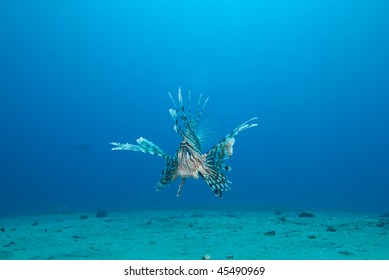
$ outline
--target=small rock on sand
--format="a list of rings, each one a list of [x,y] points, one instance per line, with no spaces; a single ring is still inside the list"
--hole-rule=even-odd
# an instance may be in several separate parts
[[[330,232],[336,232],[336,229],[335,228],[331,226],[327,226],[327,230],[325,231]]]
[[[299,215],[299,217],[303,217],[301,218],[306,217],[313,217],[315,216],[311,213],[307,212],[301,212]]]
[[[276,231],[272,230],[273,231],[268,231],[264,233],[264,235],[271,236],[275,236],[276,235]]]
[[[99,218],[106,217],[108,213],[106,212],[108,211],[102,210],[98,210],[96,213],[96,217]]]

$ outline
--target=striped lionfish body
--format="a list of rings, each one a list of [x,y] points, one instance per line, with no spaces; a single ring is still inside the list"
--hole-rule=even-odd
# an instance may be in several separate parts
[[[258,125],[250,122],[257,118],[253,118],[243,123],[226,136],[221,140],[207,152],[203,153],[201,149],[201,137],[196,130],[197,125],[206,105],[208,97],[201,106],[202,95],[200,95],[197,105],[196,110],[192,113],[190,105],[190,93],[188,112],[185,111],[181,90],[179,88],[178,95],[178,107],[170,93],[169,94],[175,108],[169,110],[170,114],[175,122],[174,129],[181,138],[181,142],[175,156],[170,156],[155,144],[141,137],[137,141],[137,145],[126,143],[125,144],[114,142],[110,143],[115,146],[112,150],[129,150],[152,154],[162,157],[166,162],[165,168],[162,172],[160,181],[156,184],[156,191],[163,191],[167,186],[179,177],[182,178],[177,193],[177,198],[180,194],[186,178],[196,178],[202,177],[216,196],[221,198],[223,190],[229,190],[231,183],[223,173],[223,171],[229,171],[232,169],[223,162],[232,156],[233,152],[233,146],[235,142],[235,136],[242,131]]]

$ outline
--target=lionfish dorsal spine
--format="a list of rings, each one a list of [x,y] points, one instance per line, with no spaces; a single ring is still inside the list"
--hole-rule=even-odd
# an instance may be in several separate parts
[[[169,96],[174,106],[174,109],[169,109],[169,112],[175,122],[174,129],[180,136],[183,136],[184,129],[187,130],[190,129],[194,130],[203,112],[208,101],[208,96],[201,107],[202,94],[200,94],[197,105],[196,110],[192,116],[191,101],[191,96],[189,92],[188,97],[188,114],[186,113],[185,108],[184,102],[181,90],[179,87],[178,94],[178,107],[174,99],[169,91]],[[180,128],[179,121],[178,119],[181,119],[184,128],[185,129]]]

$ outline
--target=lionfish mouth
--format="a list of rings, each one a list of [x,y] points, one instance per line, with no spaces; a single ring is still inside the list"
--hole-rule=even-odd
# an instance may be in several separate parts
[[[231,183],[224,174],[223,171],[230,171],[232,168],[225,164],[225,160],[233,156],[233,147],[236,135],[243,130],[257,126],[257,124],[251,122],[258,118],[252,118],[240,125],[222,139],[204,154],[201,149],[201,141],[196,129],[199,120],[207,103],[208,97],[201,106],[201,93],[196,108],[192,114],[190,99],[190,94],[188,95],[189,103],[188,111],[185,111],[183,99],[180,88],[178,89],[178,107],[170,93],[169,94],[175,108],[169,110],[170,114],[174,121],[174,129],[181,139],[179,148],[174,156],[170,156],[155,144],[141,137],[137,141],[138,144],[134,144],[113,142],[111,144],[115,146],[112,150],[129,150],[152,154],[163,158],[166,162],[165,168],[162,172],[160,181],[156,185],[156,191],[162,191],[175,180],[180,176],[182,179],[178,189],[177,198],[180,194],[186,179],[191,178],[198,179],[200,175],[208,185],[213,193],[218,197],[222,197],[223,191],[229,190]]]

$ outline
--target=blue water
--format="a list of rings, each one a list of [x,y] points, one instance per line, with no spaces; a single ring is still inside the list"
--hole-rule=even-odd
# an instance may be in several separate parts
[[[59,209],[86,210],[155,209],[216,208],[331,209],[358,211],[388,211],[389,179],[389,2],[361,0],[297,1],[275,0],[253,1],[46,1],[2,0],[0,7],[0,215],[36,213]],[[258,116],[259,126],[237,135],[233,157],[228,161],[233,170],[226,175],[233,182],[231,191],[225,193],[223,199],[216,198],[203,181],[190,180],[185,185],[180,198],[176,198],[178,180],[162,193],[155,192],[154,187],[164,166],[163,159],[149,155],[127,151],[111,151],[110,141],[134,143],[142,135],[173,155],[180,141],[173,129],[173,122],[168,112],[171,107],[168,91],[175,95],[180,85],[185,94],[190,91],[194,100],[201,93],[210,97],[203,118],[217,122],[221,137],[251,117]]]

